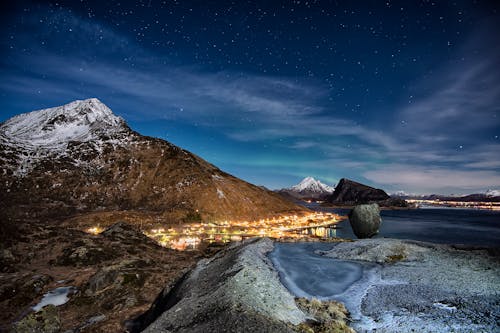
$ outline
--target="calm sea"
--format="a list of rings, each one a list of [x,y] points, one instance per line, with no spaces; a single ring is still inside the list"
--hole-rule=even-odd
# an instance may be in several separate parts
[[[500,246],[500,212],[496,211],[469,209],[443,208],[424,208],[409,210],[385,210],[381,212],[382,224],[379,233],[376,237],[383,237],[403,239],[409,239],[439,243]],[[348,220],[344,220],[334,228],[318,230],[308,230],[312,233],[321,233],[326,237],[335,236],[345,238],[356,238],[353,233]],[[334,212],[341,215],[348,215],[349,209],[334,209],[321,207],[316,204],[311,204],[307,207],[316,210]]]

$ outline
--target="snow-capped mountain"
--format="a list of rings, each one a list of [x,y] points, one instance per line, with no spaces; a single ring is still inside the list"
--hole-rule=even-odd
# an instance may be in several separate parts
[[[117,211],[149,211],[162,212],[164,218],[180,219],[205,217],[212,218],[242,218],[249,219],[287,211],[296,211],[302,209],[274,193],[245,182],[224,172],[197,156],[163,140],[144,136],[130,129],[123,119],[116,115],[105,105],[96,98],[79,101],[75,101],[63,106],[18,115],[0,124],[0,212],[9,218],[30,217],[66,216],[81,213],[110,210]]]
[[[327,196],[332,194],[334,192],[334,188],[321,182],[317,180],[312,177],[305,177],[300,183],[289,188],[285,188],[277,191],[281,193],[288,194],[297,199],[316,199],[314,200],[322,199]]]
[[[490,189],[486,191],[485,194],[488,197],[500,197],[500,190],[496,190]]]
[[[109,135],[129,130],[123,119],[114,115],[110,109],[96,98],[84,100],[78,100],[62,106],[27,113],[16,116],[8,120],[1,125],[0,135],[14,145],[19,145],[32,150],[39,148],[64,149],[70,141],[86,142],[99,139],[102,135]]]
[[[104,147],[119,145],[123,144],[132,138],[134,133],[127,125],[123,119],[115,115],[109,108],[96,98],[84,100],[77,100],[62,106],[40,110],[18,115],[9,119],[0,125],[0,144],[2,144],[3,152],[0,156],[0,162],[7,165],[14,174],[22,176],[28,173],[42,160],[49,158],[62,158],[67,155],[72,146],[79,146],[83,157],[88,150],[98,151]],[[84,163],[84,159],[74,159],[74,163]]]
[[[422,194],[408,193],[402,190],[401,190],[388,194],[392,197],[403,198],[418,198],[426,196]]]
[[[334,189],[335,188],[322,183],[321,181],[317,180],[312,177],[306,177],[298,184],[291,187],[290,190],[296,191],[297,192],[308,191],[316,193],[333,193]]]
[[[392,196],[404,199],[415,199],[430,200],[453,201],[464,201],[468,202],[472,201],[487,202],[496,202],[500,201],[500,190],[494,190],[490,189],[481,193],[461,194],[445,194],[447,195],[439,194],[409,194],[401,191],[391,194]]]

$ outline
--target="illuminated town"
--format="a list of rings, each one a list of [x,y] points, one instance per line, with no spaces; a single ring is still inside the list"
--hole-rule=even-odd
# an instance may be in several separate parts
[[[185,250],[196,249],[201,243],[226,243],[234,241],[240,241],[246,238],[255,237],[268,237],[278,239],[317,238],[331,238],[336,236],[335,225],[346,218],[345,217],[330,213],[318,212],[314,212],[303,215],[287,215],[253,221],[229,221],[188,223],[177,226],[160,227],[147,230],[143,230],[144,234],[153,239],[162,246],[177,250]],[[86,232],[93,234],[98,234],[105,230],[99,226],[96,226],[86,229]]]

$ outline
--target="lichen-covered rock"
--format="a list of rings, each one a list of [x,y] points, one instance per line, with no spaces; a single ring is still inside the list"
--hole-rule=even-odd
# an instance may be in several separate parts
[[[102,290],[111,286],[116,289],[140,287],[144,282],[145,275],[140,269],[148,264],[145,261],[140,259],[126,259],[119,263],[101,268],[92,276],[85,287],[85,295],[90,296],[94,295]]]
[[[109,239],[113,240],[120,241],[127,244],[132,243],[136,243],[140,244],[142,242],[152,242],[151,239],[144,235],[138,227],[124,222],[117,222],[104,231],[103,231],[101,235]]]
[[[320,251],[321,254],[343,260],[358,260],[382,264],[389,263],[395,263],[401,261],[411,261],[420,260],[431,251],[431,247],[425,247],[421,246],[417,243],[402,240],[385,238],[381,241],[367,239],[351,242],[347,242],[336,244],[333,250],[329,251]]]
[[[367,204],[359,205],[354,207],[349,214],[349,220],[354,233],[358,238],[369,238],[377,234],[379,230],[379,227],[382,221],[380,214],[380,209],[377,203],[372,204]]]
[[[16,260],[12,252],[8,249],[0,249],[0,272],[12,272],[15,270],[14,267]]]
[[[32,313],[25,317],[16,324],[14,326],[12,330],[15,333],[53,333],[60,332],[61,324],[57,308],[53,305],[47,305],[37,312]]]

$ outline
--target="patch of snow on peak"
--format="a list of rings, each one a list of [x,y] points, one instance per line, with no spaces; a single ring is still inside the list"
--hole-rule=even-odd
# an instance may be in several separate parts
[[[78,100],[62,106],[40,110],[18,115],[8,120],[0,126],[0,136],[5,140],[13,144],[23,145],[26,148],[65,148],[69,141],[87,142],[97,138],[99,134],[108,134],[124,129],[124,123],[123,119],[114,115],[110,109],[96,98],[82,100]]]
[[[224,180],[224,176],[223,178],[222,176],[217,174],[213,174],[212,177],[213,179],[219,181]]]
[[[217,194],[219,199],[221,199],[225,198],[224,192],[222,190],[218,189],[217,190]]]
[[[485,192],[485,195],[489,197],[493,197],[500,196],[500,190],[494,190],[490,189]]]
[[[312,177],[306,177],[298,184],[289,188],[292,190],[298,192],[308,191],[318,193],[332,193],[334,192],[334,188],[325,184],[321,183],[320,181],[315,179]]]

